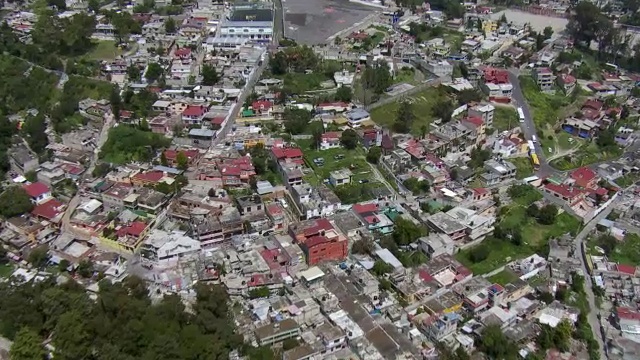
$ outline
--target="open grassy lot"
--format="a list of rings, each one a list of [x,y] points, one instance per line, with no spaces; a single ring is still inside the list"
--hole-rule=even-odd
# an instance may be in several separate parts
[[[8,263],[6,264],[0,264],[0,279],[7,278],[11,276],[11,275],[14,271],[15,270],[12,264]]]
[[[634,173],[629,173],[615,180],[615,183],[621,187],[625,188],[630,186],[640,180],[640,173],[636,172],[632,172]]]
[[[413,104],[413,110],[415,117],[412,127],[412,134],[419,136],[421,127],[428,126],[434,118],[432,114],[432,108],[437,102],[442,101],[446,98],[446,94],[443,89],[439,88],[430,87],[406,99]],[[374,122],[384,127],[390,128],[395,121],[400,101],[396,101],[376,108],[371,111],[371,117]]]
[[[512,283],[517,280],[519,279],[518,275],[509,269],[505,269],[499,273],[488,278],[490,282],[499,284],[504,286],[505,285]]]
[[[320,182],[328,178],[331,172],[342,169],[349,169],[352,171],[354,180],[367,179],[372,176],[370,166],[367,164],[363,150],[359,149],[349,150],[344,148],[340,148],[324,150],[311,149],[312,140],[297,140],[298,144],[304,153],[305,162],[309,168],[313,169],[315,175]],[[325,162],[323,166],[318,166],[312,161],[317,158],[323,158]],[[337,159],[334,157],[342,155],[343,159]]]
[[[501,132],[507,130],[513,129],[519,125],[519,120],[518,115],[516,109],[510,106],[505,106],[497,105],[495,108],[493,123],[493,127],[497,132]]]
[[[507,161],[513,163],[516,167],[516,178],[520,180],[533,175],[534,171],[531,161],[529,157],[521,157],[519,158],[512,158]]]
[[[124,53],[121,48],[116,46],[116,42],[109,40],[102,41],[96,41],[93,46],[91,50],[83,57],[90,60],[113,60],[118,56]]]
[[[558,237],[567,233],[574,235],[578,233],[581,223],[578,219],[564,212],[556,217],[554,224],[548,225],[542,225],[534,218],[527,216],[527,206],[541,198],[541,194],[534,190],[500,209],[498,227],[505,229],[518,229],[522,237],[522,242],[518,244],[508,240],[490,237],[478,246],[466,249],[456,254],[456,258],[476,274],[483,274],[489,272],[514,260],[526,257],[545,248],[551,238]],[[481,252],[486,253],[484,257],[478,259],[477,254]]]
[[[554,127],[564,114],[563,108],[570,106],[573,102],[572,97],[567,97],[562,93],[550,94],[542,93],[531,76],[520,76],[519,79],[523,93],[533,113],[533,120],[537,127],[542,128],[549,126]]]
[[[393,83],[396,84],[404,83],[411,84],[416,84],[416,79],[415,81],[416,76],[415,72],[416,72],[415,68],[401,68],[398,72],[393,80]]]
[[[552,166],[560,170],[569,170],[617,158],[622,154],[622,149],[612,147],[610,151],[605,151],[597,146],[594,142],[585,142],[583,141],[577,150],[563,157],[551,161]]]
[[[517,246],[512,243],[492,238],[488,238],[479,246],[488,246],[491,250],[487,258],[479,262],[473,262],[470,257],[475,248],[466,249],[457,253],[455,257],[459,261],[472,271],[475,275],[479,275],[487,273],[516,259],[520,259],[529,256],[535,252],[531,247],[525,246]]]

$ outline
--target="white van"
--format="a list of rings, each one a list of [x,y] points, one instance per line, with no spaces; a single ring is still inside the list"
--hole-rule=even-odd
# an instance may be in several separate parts
[[[535,144],[537,142],[537,138],[536,135],[532,135],[532,140]]]

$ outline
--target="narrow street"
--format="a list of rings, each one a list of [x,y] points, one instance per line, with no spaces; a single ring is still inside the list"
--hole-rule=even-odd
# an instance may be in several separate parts
[[[601,335],[601,326],[598,317],[599,311],[595,301],[595,296],[592,288],[594,285],[589,274],[585,256],[582,251],[584,244],[586,238],[595,228],[599,221],[606,218],[614,208],[617,201],[613,201],[611,204],[589,222],[585,226],[580,233],[576,236],[575,241],[576,249],[581,252],[580,259],[585,279],[585,291],[589,306],[590,311],[587,317],[593,333],[594,338],[597,340],[599,346],[600,358],[603,359],[608,359],[605,350],[604,342]]]

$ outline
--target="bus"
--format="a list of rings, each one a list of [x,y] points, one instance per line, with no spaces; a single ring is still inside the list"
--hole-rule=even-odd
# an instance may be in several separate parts
[[[535,154],[535,147],[533,141],[529,140],[527,141],[528,145],[528,150],[529,154]]]
[[[518,112],[519,120],[520,122],[524,122],[525,120],[525,118],[523,110],[521,107],[518,107],[517,112]]]
[[[531,155],[530,153],[532,164],[535,170],[538,170],[540,166],[539,160],[538,159],[537,154],[533,153]]]

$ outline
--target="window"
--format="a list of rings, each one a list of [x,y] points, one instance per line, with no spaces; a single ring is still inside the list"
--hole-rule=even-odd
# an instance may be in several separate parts
[[[264,29],[259,29],[258,31],[261,33],[265,32],[264,31]]]

